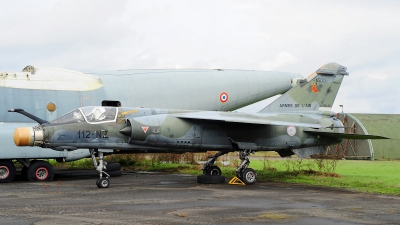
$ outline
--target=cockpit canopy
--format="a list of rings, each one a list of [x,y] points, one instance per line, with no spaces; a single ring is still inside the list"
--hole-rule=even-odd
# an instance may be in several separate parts
[[[114,107],[90,106],[88,107],[82,107],[72,111],[50,122],[50,124],[76,123],[82,122],[93,123],[99,123],[116,121],[117,114],[118,108]]]

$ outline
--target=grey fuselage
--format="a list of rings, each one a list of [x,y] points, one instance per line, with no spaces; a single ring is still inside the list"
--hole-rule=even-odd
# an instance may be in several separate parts
[[[135,152],[200,152],[215,150],[228,152],[243,149],[258,151],[278,151],[323,146],[340,142],[341,139],[323,138],[302,131],[310,128],[297,127],[284,125],[269,125],[250,123],[255,116],[258,120],[273,121],[279,121],[279,124],[289,124],[306,123],[313,127],[319,127],[321,132],[343,132],[342,128],[330,128],[330,126],[343,127],[342,123],[331,115],[326,115],[322,113],[294,114],[267,114],[224,112],[177,110],[141,108],[115,108],[110,119],[91,120],[86,116],[79,116],[80,119],[70,119],[76,114],[88,115],[97,107],[84,107],[66,115],[55,121],[37,127],[43,134],[43,140],[36,139],[34,144],[46,148],[50,148],[61,151],[66,150],[74,150],[79,148],[98,149],[111,149],[115,152],[124,152],[128,151]],[[237,118],[250,121],[247,123],[229,123],[221,121],[209,121],[201,119],[188,119],[184,117],[198,112],[228,118]],[[295,129],[294,132],[288,129]]]

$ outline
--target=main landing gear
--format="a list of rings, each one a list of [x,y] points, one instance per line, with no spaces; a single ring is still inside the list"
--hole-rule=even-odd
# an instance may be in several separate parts
[[[250,185],[255,183],[257,179],[257,173],[252,169],[247,167],[250,163],[250,161],[248,157],[254,151],[250,150],[244,150],[240,152],[239,153],[239,157],[241,160],[241,164],[237,167],[236,172],[236,176],[242,180],[245,184]]]
[[[16,169],[14,164],[12,161],[8,160],[0,160],[0,183],[4,183],[11,182],[14,178],[16,173]]]
[[[203,166],[202,171],[203,169],[203,175],[199,175],[197,178],[197,182],[199,183],[212,184],[223,183],[225,182],[225,178],[222,174],[221,169],[217,166],[214,165],[218,157],[225,154],[227,152],[218,151],[220,152],[216,153],[213,157],[212,155]]]
[[[122,174],[121,169],[121,165],[118,163],[108,163],[104,161],[104,153],[100,151],[97,151],[98,157],[99,159],[97,163],[96,156],[95,157],[96,152],[94,149],[90,149],[90,152],[94,166],[96,170],[99,174],[99,178],[96,182],[96,185],[100,188],[108,188],[110,185],[110,179],[109,181],[110,174],[113,174],[113,176],[119,176]],[[104,170],[108,171],[108,173],[104,171]]]
[[[197,177],[198,183],[224,183],[225,179],[222,175],[220,167],[214,165],[217,158],[227,153],[220,151],[213,156],[209,158],[207,162],[204,165],[202,169],[204,174]],[[244,150],[239,152],[239,158],[241,161],[240,165],[236,168],[236,175],[244,184],[250,185],[256,183],[257,179],[257,173],[252,169],[248,167],[250,163],[248,156],[255,151],[249,150]]]
[[[218,176],[222,174],[220,169],[219,167],[214,165],[218,157],[222,156],[223,155],[227,153],[225,152],[220,151],[213,156],[209,157],[208,161],[204,164],[202,170],[204,175],[216,175]]]
[[[41,160],[18,159],[17,159],[18,163],[19,161],[23,166],[21,170],[21,175],[24,180],[31,181],[49,181],[53,180],[54,176],[54,169],[52,165],[49,162]]]

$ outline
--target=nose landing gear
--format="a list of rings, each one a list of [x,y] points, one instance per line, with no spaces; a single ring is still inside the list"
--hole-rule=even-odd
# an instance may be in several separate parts
[[[95,151],[94,149],[90,149],[90,152],[94,166],[96,170],[99,174],[99,178],[96,182],[96,185],[100,188],[107,188],[110,186],[110,182],[109,179],[110,175],[104,171],[106,168],[107,163],[103,161],[103,152],[98,152],[99,162],[97,162],[95,155]],[[103,173],[105,176],[107,177],[103,177]]]

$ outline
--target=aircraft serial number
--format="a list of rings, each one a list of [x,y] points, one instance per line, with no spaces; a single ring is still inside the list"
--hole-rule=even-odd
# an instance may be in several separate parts
[[[305,107],[309,107],[307,108],[311,107],[311,104],[280,104],[279,108],[280,107],[290,107],[288,108],[293,107],[297,107],[295,108],[299,107],[303,108]]]
[[[88,130],[80,130],[77,132],[78,138],[108,138],[107,135],[108,131],[106,130],[96,131],[92,132]]]

